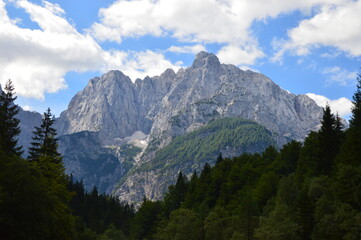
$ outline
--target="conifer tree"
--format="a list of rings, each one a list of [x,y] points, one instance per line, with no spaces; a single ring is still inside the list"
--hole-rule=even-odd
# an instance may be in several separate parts
[[[339,151],[339,141],[340,133],[342,130],[341,123],[339,117],[336,118],[331,112],[330,105],[329,107],[328,103],[323,111],[323,118],[321,121],[321,128],[318,134],[319,141],[320,157],[318,165],[318,173],[323,174],[329,174],[331,170],[332,166],[333,160]]]
[[[15,116],[18,114],[19,110],[18,106],[14,103],[17,97],[13,95],[15,95],[14,91],[14,87],[11,80],[9,79],[6,84],[4,90],[6,91],[2,91],[0,95],[0,149],[5,152],[9,154],[14,154],[19,156],[23,153],[21,146],[17,146],[18,141],[16,138],[20,133],[20,129],[19,125],[20,121]]]
[[[344,143],[342,147],[341,157],[340,161],[345,164],[349,164],[353,166],[361,166],[361,75],[359,74],[357,78],[357,88],[353,96],[353,100],[352,115],[350,120],[350,124],[349,128],[346,133],[346,138]]]
[[[50,236],[46,239],[71,239],[73,234],[73,218],[69,207],[71,198],[71,194],[67,189],[67,181],[64,168],[61,157],[57,150],[57,144],[56,131],[52,126],[54,122],[54,118],[49,107],[43,116],[42,122],[40,127],[35,128],[33,140],[29,149],[29,154],[28,159],[32,165],[40,171],[42,178],[42,180],[47,187],[47,193],[51,198],[52,200],[48,207],[51,209],[51,215],[54,227],[50,232]]]
[[[350,128],[361,128],[361,75],[359,74],[358,73],[357,82],[357,89],[353,96],[353,102],[352,114],[350,122]]]
[[[52,126],[55,120],[49,107],[45,113],[44,112],[42,123],[40,127],[35,127],[36,130],[32,132],[34,133],[33,142],[31,142],[31,146],[29,149],[29,154],[28,159],[33,161],[37,160],[40,156],[44,156],[52,158],[55,163],[60,163],[61,159],[60,155],[57,150],[57,143],[58,139],[56,137],[56,130]]]

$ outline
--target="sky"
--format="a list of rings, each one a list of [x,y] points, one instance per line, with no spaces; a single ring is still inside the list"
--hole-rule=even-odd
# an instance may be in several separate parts
[[[333,111],[348,120],[350,113],[352,96],[356,88],[357,74],[361,72],[361,1],[341,0],[153,0],[60,0],[56,1],[32,0],[0,0],[0,82],[3,86],[9,78],[13,81],[18,98],[17,104],[27,110],[44,112],[48,106],[56,116],[66,109],[72,97],[84,88],[90,79],[113,69],[121,70],[133,80],[147,76],[159,75],[168,68],[172,68],[176,71],[190,66],[196,54],[201,50],[216,54],[222,63],[233,64],[244,70],[248,69],[262,73],[271,79],[282,88],[296,94],[307,94],[321,106],[328,103]]]

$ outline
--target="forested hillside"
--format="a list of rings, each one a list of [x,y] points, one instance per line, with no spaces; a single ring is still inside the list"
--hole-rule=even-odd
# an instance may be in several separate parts
[[[172,240],[207,239],[241,239],[277,240],[300,239],[342,239],[346,240],[361,239],[361,78],[359,76],[349,128],[345,131],[337,115],[332,114],[329,107],[325,108],[320,130],[309,134],[303,143],[292,141],[278,150],[271,146],[260,154],[245,154],[231,159],[218,156],[215,166],[205,165],[200,173],[195,172],[189,179],[180,171],[175,185],[170,186],[162,201],[150,201],[145,198],[137,212],[131,206],[121,203],[113,197],[97,193],[95,188],[89,193],[85,192],[81,182],[75,182],[65,175],[61,157],[57,151],[56,131],[52,127],[53,122],[50,111],[45,112],[41,126],[35,128],[29,160],[20,158],[22,150],[16,147],[16,137],[19,133],[12,86],[10,81],[0,99],[0,122],[1,126],[0,153],[0,239],[140,239]]]
[[[359,77],[357,89],[354,95],[354,106],[349,129],[344,131],[339,117],[332,114],[328,105],[324,110],[321,129],[317,132],[311,132],[303,144],[292,140],[279,151],[270,146],[261,154],[246,154],[230,159],[218,157],[217,164],[213,167],[206,165],[200,174],[195,173],[189,180],[180,172],[176,185],[170,186],[163,201],[153,202],[145,200],[135,216],[133,224],[138,227],[131,237],[137,239],[265,239],[269,240],[292,239],[361,239],[361,110],[361,80]]]

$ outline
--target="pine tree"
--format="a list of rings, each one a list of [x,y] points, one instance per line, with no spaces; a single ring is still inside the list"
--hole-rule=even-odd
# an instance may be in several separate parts
[[[51,203],[48,204],[51,211],[53,227],[50,232],[50,236],[46,239],[71,239],[73,234],[73,218],[69,207],[71,198],[71,194],[67,189],[67,181],[64,168],[61,157],[57,150],[57,144],[56,131],[52,126],[54,122],[54,119],[49,107],[45,113],[44,113],[41,126],[36,128],[29,152],[28,160],[30,160],[30,164],[39,170],[42,176],[42,180],[47,187],[47,193],[52,199]]]
[[[341,156],[339,160],[340,162],[354,166],[361,166],[361,75],[359,74],[357,78],[357,88],[353,96],[353,101],[352,114],[349,128],[346,133],[346,138],[344,143],[342,147]]]
[[[350,128],[356,128],[354,127],[361,128],[361,75],[359,74],[358,73],[357,82],[357,89],[353,96],[353,102],[352,114],[350,122]]]
[[[31,142],[31,146],[29,149],[29,154],[28,159],[32,161],[39,159],[39,157],[44,156],[52,158],[55,163],[60,163],[61,159],[60,155],[57,150],[57,143],[58,139],[56,137],[56,130],[52,126],[55,120],[51,113],[50,107],[45,113],[44,112],[42,123],[40,127],[35,127],[36,130],[32,132],[34,133],[33,142]]]
[[[320,158],[318,164],[318,174],[330,174],[333,163],[334,158],[335,158],[339,151],[340,146],[339,138],[342,130],[342,125],[338,116],[337,115],[337,119],[331,112],[330,105],[329,107],[328,103],[323,111],[323,118],[321,121],[321,128],[318,133],[320,154]]]
[[[18,141],[16,138],[20,133],[20,129],[19,125],[20,121],[15,116],[18,114],[19,110],[18,106],[14,102],[17,98],[14,94],[14,87],[10,78],[5,85],[5,91],[0,93],[0,149],[5,152],[9,154],[14,154],[19,156],[23,153],[21,146],[17,146]]]

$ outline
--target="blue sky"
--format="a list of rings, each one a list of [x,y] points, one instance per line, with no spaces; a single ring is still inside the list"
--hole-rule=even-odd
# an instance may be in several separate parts
[[[349,117],[352,95],[355,90],[356,76],[361,66],[361,1],[339,0],[251,0],[117,0],[75,0],[46,1],[36,0],[0,0],[0,81],[2,85],[10,77],[14,83],[18,97],[17,103],[26,109],[42,112],[49,106],[57,117],[67,106],[73,96],[84,88],[89,79],[102,74],[111,69],[121,70],[133,80],[161,74],[166,68],[180,69],[190,66],[196,53],[203,50],[216,54],[223,63],[236,65],[243,69],[249,69],[263,73],[283,88],[295,94],[307,94],[322,106],[328,102],[333,110],[345,117]]]

